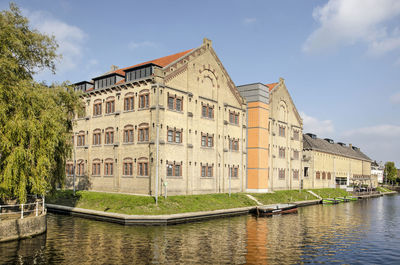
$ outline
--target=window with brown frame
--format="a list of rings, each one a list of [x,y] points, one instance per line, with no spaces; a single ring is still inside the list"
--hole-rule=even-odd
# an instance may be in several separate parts
[[[144,124],[139,125],[138,132],[138,142],[145,142],[149,141],[149,125],[146,123]]]
[[[279,169],[279,179],[285,179],[285,169]]]
[[[209,165],[207,164],[205,165],[201,165],[201,177],[213,177],[213,165]]]
[[[171,143],[182,143],[182,133],[183,129],[179,130],[175,128],[174,129],[170,128],[167,132],[167,141]]]
[[[297,169],[293,170],[293,179],[299,179],[299,171],[300,170]]]
[[[299,151],[295,150],[293,152],[293,156],[294,160],[298,160],[299,158]]]
[[[285,137],[285,131],[286,127],[281,125],[279,125],[279,136]]]
[[[238,125],[239,123],[239,115],[238,111],[237,113],[233,111],[229,111],[229,121],[231,124],[235,124]]]
[[[284,147],[280,147],[279,150],[279,158],[285,158],[285,148]]]
[[[318,170],[316,173],[316,179],[320,179],[320,172]]]
[[[168,92],[168,109],[172,110],[181,111],[183,110],[183,97],[179,97],[176,95],[170,95]]]
[[[326,173],[324,171],[322,174],[322,179],[326,179]]]
[[[214,137],[213,135],[209,135],[207,132],[207,134],[205,133],[201,133],[201,146],[204,147],[213,147],[214,145]]]
[[[82,130],[77,136],[77,146],[85,146],[85,134]]]
[[[149,106],[149,93],[148,91],[144,91],[139,94],[139,108],[148,108]]]
[[[207,104],[203,104],[202,102],[202,117],[205,118],[213,119],[214,117],[214,106]]]
[[[238,172],[239,166],[230,166],[230,176],[233,178],[237,178],[238,176]]]
[[[106,100],[106,114],[110,114],[115,112],[115,101],[113,97]]]
[[[330,180],[331,180],[331,173],[329,171],[327,174],[327,179]]]
[[[124,143],[133,143],[134,141],[134,130],[132,125],[127,125],[126,127],[125,125],[124,131],[124,135],[123,139]]]
[[[112,128],[108,128],[107,130],[106,128],[105,135],[105,144],[113,144],[114,142],[114,129]]]
[[[84,171],[85,165],[84,167],[84,162],[83,160],[79,160],[77,163],[76,168],[76,172],[77,176],[82,176],[84,175]]]
[[[107,176],[113,176],[113,174],[114,164],[112,159],[107,159],[104,164],[104,175]]]
[[[178,177],[182,176],[182,163],[174,163],[176,162],[170,163],[169,164],[167,160],[167,167],[166,165],[167,176],[174,176]]]
[[[141,158],[140,160],[139,158],[138,165],[138,175],[141,176],[147,176],[149,175],[148,160],[147,158]]]
[[[101,130],[99,129],[97,129],[93,131],[93,145],[101,145]]]
[[[95,159],[94,161],[93,159],[92,166],[92,175],[95,176],[99,176],[101,175],[100,168],[100,161],[99,159]]]
[[[70,163],[67,163],[65,168],[66,172],[67,177],[68,176],[72,176],[73,175],[74,167],[73,163],[72,162],[68,162]]]
[[[293,139],[295,140],[299,140],[299,131],[298,130],[294,130],[293,133]]]
[[[94,102],[93,109],[93,116],[97,116],[102,114],[102,104],[101,100],[98,100]]]
[[[133,174],[133,164],[132,159],[128,158],[126,159],[124,159],[123,166],[123,175],[126,176],[132,176]]]
[[[132,94],[127,94],[126,96],[125,94],[124,103],[124,109],[125,111],[129,111],[134,110],[134,95]]]
[[[229,150],[236,151],[240,150],[239,149],[239,139],[231,138],[229,140]]]

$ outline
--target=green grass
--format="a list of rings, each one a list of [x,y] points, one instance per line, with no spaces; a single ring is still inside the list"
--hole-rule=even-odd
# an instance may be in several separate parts
[[[252,194],[251,195],[253,196],[259,201],[264,204],[286,203],[300,201],[313,200],[317,199],[316,197],[309,193],[305,190],[303,190],[300,192],[297,190],[285,190],[281,191],[275,191],[274,193]]]
[[[378,185],[377,190],[384,193],[387,192],[391,192],[393,191],[389,189],[384,187],[379,186]]]
[[[326,188],[322,189],[311,189],[311,191],[312,191],[318,195],[323,198],[331,198],[347,196],[351,196],[351,194],[345,190],[336,188]]]
[[[158,206],[155,205],[154,197],[108,193],[85,191],[77,191],[75,198],[71,190],[58,191],[54,194],[46,198],[48,203],[95,210],[118,213],[136,215],[155,215],[205,211],[235,208],[251,206],[256,206],[255,202],[250,199],[244,194],[232,194],[230,198],[228,194],[213,194],[199,195],[177,196],[169,196],[166,200],[160,196]]]

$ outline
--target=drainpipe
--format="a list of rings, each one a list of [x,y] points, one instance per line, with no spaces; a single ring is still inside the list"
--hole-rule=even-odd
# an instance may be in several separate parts
[[[74,134],[73,148],[74,152],[74,158],[73,175],[73,194],[75,197],[76,187],[75,189],[76,175],[76,152],[75,139],[77,135],[75,132]]]
[[[157,93],[156,98],[156,174],[155,191],[155,195],[156,205],[158,205],[158,196],[159,176],[159,85],[157,82],[156,95]]]

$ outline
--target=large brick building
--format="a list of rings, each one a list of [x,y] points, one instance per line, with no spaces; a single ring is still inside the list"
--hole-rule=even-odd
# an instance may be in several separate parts
[[[214,51],[210,40],[205,39],[200,47],[172,55],[120,69],[113,67],[110,72],[93,79],[75,84],[76,89],[82,90],[86,112],[84,116],[77,119],[74,128],[74,135],[77,182],[92,190],[122,192],[141,194],[155,194],[156,179],[159,179],[158,186],[159,194],[164,194],[166,187],[169,194],[194,194],[227,192],[230,188],[234,192],[244,191],[246,184],[246,104]],[[67,175],[72,176],[73,156],[67,165]]]

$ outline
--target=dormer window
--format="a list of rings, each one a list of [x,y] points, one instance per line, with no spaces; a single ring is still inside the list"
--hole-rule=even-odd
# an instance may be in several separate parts
[[[124,71],[126,72],[126,80],[127,82],[143,78],[150,76],[153,72],[153,67],[152,65],[148,65],[140,68],[135,68]]]
[[[87,81],[83,81],[78,83],[73,84],[74,90],[75,91],[80,91],[84,92],[88,90],[89,88],[93,87],[93,83]]]
[[[104,75],[93,79],[94,81],[94,85],[95,89],[99,89],[111,86],[120,81],[125,77],[121,75],[116,73],[112,73],[110,74]]]

